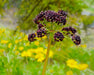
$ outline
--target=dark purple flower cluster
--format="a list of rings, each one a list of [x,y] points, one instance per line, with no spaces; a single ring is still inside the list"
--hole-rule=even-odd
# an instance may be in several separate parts
[[[42,36],[46,35],[46,30],[43,28],[41,28],[37,30],[37,36],[40,37],[44,37]]]
[[[59,10],[58,13],[59,14],[62,16],[65,16],[66,18],[67,14],[65,11],[61,10]]]
[[[80,36],[76,35],[73,35],[72,38],[73,42],[77,45],[79,45],[81,42]]]
[[[61,30],[63,31],[66,31],[67,33],[66,32],[67,36],[69,34],[71,34],[73,42],[77,45],[79,45],[81,42],[80,36],[77,36],[75,33],[77,32],[75,28],[69,27],[65,27]],[[70,32],[71,32],[72,33],[70,33]]]
[[[38,24],[38,29],[43,28],[41,27],[45,27],[41,24]]]
[[[69,27],[69,31],[73,32],[71,33],[74,34],[77,32],[75,28]]]
[[[40,21],[44,21],[45,20],[49,22],[54,22],[60,24],[61,22],[64,26],[66,23],[66,19],[67,13],[65,11],[61,10],[60,10],[57,12],[52,11],[48,10],[49,11],[46,11],[42,12],[44,11],[40,12],[35,18],[34,21],[37,25],[38,23],[37,37],[42,37],[46,35],[47,33],[47,31],[45,27],[47,26],[44,24],[43,23],[45,22],[41,23]],[[65,27],[61,30],[64,31],[68,32],[66,33],[64,32],[65,35],[71,34],[72,40],[76,45],[79,45],[81,42],[81,40],[79,36],[75,34],[77,32],[75,28],[69,27]],[[64,39],[64,35],[60,32],[56,32],[54,35],[54,40],[57,41],[62,41]],[[33,33],[28,36],[28,40],[31,42],[37,39],[35,39],[36,35]]]
[[[31,43],[32,42],[36,40],[35,37],[36,37],[35,33],[31,33],[33,34],[29,34],[28,39]]]
[[[37,25],[38,23],[37,37],[42,37],[47,34],[45,33],[47,32],[45,28],[46,25],[44,23],[44,25],[39,22],[44,20],[44,19],[49,22],[55,22],[59,24],[60,23],[62,23],[64,26],[66,23],[66,19],[67,13],[65,11],[61,10],[60,9],[57,13],[53,11],[47,10],[49,11],[44,11],[43,13],[43,11],[41,12],[35,17],[34,21]],[[64,37],[62,33],[58,32],[56,34],[55,32],[54,39],[57,41],[62,41]],[[27,40],[32,41],[30,39]],[[30,36],[29,35],[29,37],[30,37]]]
[[[54,40],[57,41],[62,41],[64,38],[63,34],[60,32],[56,32],[54,35]]]
[[[49,22],[63,23],[64,26],[66,23],[66,19],[67,13],[65,11],[61,10],[57,11],[59,12],[57,13],[53,11],[48,10],[48,11],[43,12],[43,10],[39,15],[38,14],[34,20],[35,23],[37,24],[41,23],[38,21],[43,21],[45,19]]]
[[[61,30],[64,31],[66,31],[68,35],[70,33],[68,32],[72,32],[70,34],[72,35],[76,33],[77,32],[75,28],[69,27],[65,27]]]

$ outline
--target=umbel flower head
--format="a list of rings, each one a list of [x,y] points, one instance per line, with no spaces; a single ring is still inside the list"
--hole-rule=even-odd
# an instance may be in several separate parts
[[[80,36],[76,35],[73,35],[72,38],[73,42],[77,45],[79,45],[81,42]]]
[[[39,38],[45,36],[46,34],[50,34],[50,32],[54,30],[54,31],[58,31],[54,34],[53,38],[54,36],[54,40],[60,42],[58,41],[63,41],[65,35],[71,34],[72,40],[76,45],[78,45],[82,42],[81,41],[80,37],[76,35],[77,30],[75,28],[69,27],[63,27],[62,31],[66,31],[67,32],[64,36],[63,34],[65,34],[61,32],[56,30],[57,29],[52,29],[52,30],[50,29],[54,27],[52,26],[56,27],[54,25],[55,22],[56,24],[55,25],[62,26],[60,25],[65,25],[66,24],[66,20],[67,14],[65,11],[61,10],[60,10],[57,12],[49,10],[45,11],[41,11],[35,18],[34,21],[35,25],[36,23],[38,27],[37,32],[37,34],[36,35],[33,33],[28,36],[28,40],[31,42],[32,42],[37,39],[34,38],[37,36]],[[51,27],[47,27],[48,25],[45,24],[45,20],[46,22],[50,22],[51,23]],[[53,22],[53,25],[52,24]]]
[[[49,22],[63,23],[65,26],[66,22],[66,18],[67,14],[66,12],[62,10],[58,11],[58,13],[57,13],[53,11],[47,10],[49,11],[42,12],[44,11],[40,12],[39,16],[38,14],[34,20],[35,23],[37,24],[41,23],[38,21],[43,21],[45,19]]]
[[[56,32],[54,35],[55,42],[56,41],[62,41],[64,38],[63,34],[60,32]]]
[[[75,28],[69,27],[65,27],[61,30],[64,31],[66,31],[69,35],[69,33],[72,35],[76,33],[77,32]],[[71,32],[72,33],[70,33],[70,32]]]
[[[43,28],[41,28],[37,30],[37,36],[40,37],[44,37],[42,36],[46,35],[46,30]]]
[[[29,34],[28,39],[31,43],[32,42],[36,40],[35,37],[36,37],[35,33],[31,33],[33,34]]]

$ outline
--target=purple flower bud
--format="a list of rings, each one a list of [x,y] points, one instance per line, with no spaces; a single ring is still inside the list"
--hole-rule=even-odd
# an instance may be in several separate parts
[[[37,30],[37,36],[40,37],[44,37],[42,36],[46,35],[46,31],[43,27],[43,29],[41,28]]]
[[[72,41],[77,45],[79,45],[81,42],[80,36],[76,35],[73,35],[72,37]]]
[[[38,29],[43,28],[41,27],[45,27],[41,24],[38,24]]]
[[[28,39],[31,43],[32,42],[36,40],[35,37],[36,37],[35,33],[31,33],[33,34],[29,34]]]
[[[66,34],[67,36],[69,33],[69,27],[65,27],[61,30],[64,31],[68,32]],[[65,33],[64,32],[64,34],[65,34]]]
[[[38,22],[38,18],[35,18],[34,21],[37,25],[38,24],[41,22]]]
[[[66,18],[62,16],[60,16],[60,21],[58,22],[63,23],[64,26],[66,23]]]
[[[60,32],[56,32],[54,35],[54,40],[57,41],[62,41],[64,38],[63,34]]]
[[[59,10],[58,13],[59,14],[62,16],[65,16],[66,18],[67,14],[65,11],[61,10]]]
[[[69,31],[73,32],[72,33],[72,35],[76,33],[77,32],[75,28],[69,27]]]

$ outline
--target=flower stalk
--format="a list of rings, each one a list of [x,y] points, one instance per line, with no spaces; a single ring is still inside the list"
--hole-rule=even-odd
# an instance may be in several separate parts
[[[49,54],[51,41],[51,38],[49,37],[48,45],[47,52],[44,64],[43,69],[42,75],[45,75],[47,65],[48,61]]]

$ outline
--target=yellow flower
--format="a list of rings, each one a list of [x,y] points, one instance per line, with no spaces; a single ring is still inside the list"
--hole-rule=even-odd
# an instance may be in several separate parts
[[[10,48],[12,44],[13,43],[9,43],[8,46],[8,48]]]
[[[36,35],[37,35],[36,31],[35,34]]]
[[[40,41],[42,39],[37,37],[35,38]]]
[[[77,62],[75,60],[71,59],[67,60],[66,64],[67,62],[67,66],[69,66],[71,68],[77,68]]]
[[[38,59],[45,56],[41,53],[39,53],[35,55],[35,59]]]
[[[38,46],[39,45],[39,41],[35,41],[34,44]]]
[[[16,45],[19,41],[20,40],[15,40]]]
[[[77,69],[82,70],[83,70],[87,69],[88,65],[89,64],[78,64],[78,65]]]
[[[48,44],[46,44],[46,47],[48,47]]]
[[[33,48],[27,50],[31,53],[36,53],[36,49],[31,49]]]
[[[23,39],[19,39],[20,43],[22,40]]]
[[[42,53],[44,51],[42,47],[37,47],[39,48],[35,49],[35,53]]]
[[[28,35],[25,35],[25,36],[23,40],[27,41],[28,39]]]
[[[43,36],[42,39],[46,39],[47,37],[48,36]]]
[[[71,44],[71,48],[73,45],[74,44]]]
[[[23,51],[21,54],[22,57],[31,57],[31,53],[28,51]]]
[[[6,31],[4,30],[6,29],[1,29],[3,30],[0,29],[0,34],[1,34]]]
[[[16,28],[21,28],[18,26],[16,26]]]
[[[73,75],[73,73],[70,69],[70,71],[68,71],[67,70],[66,75]]]
[[[53,51],[51,49],[49,53],[49,58],[52,58],[53,56]]]
[[[4,51],[4,49],[0,49],[0,53],[3,53]]]
[[[27,44],[26,42],[26,46],[29,46],[30,45],[29,41]]]
[[[84,45],[80,45],[82,48],[86,48],[87,46],[85,43]]]
[[[41,57],[37,59],[38,62],[42,62],[45,58],[43,57]]]
[[[7,44],[9,42],[6,40],[1,40],[2,45],[3,44]]]
[[[21,36],[25,33],[21,32],[20,35]]]
[[[51,49],[49,53],[49,58],[52,58],[53,56],[53,51]],[[47,50],[47,49],[46,48],[43,52],[46,56]]]
[[[21,52],[24,48],[25,47],[19,47],[19,49]]]
[[[15,55],[18,55],[19,53],[19,51],[17,51],[16,50]]]
[[[53,73],[55,71],[51,70],[50,69],[50,73]]]

